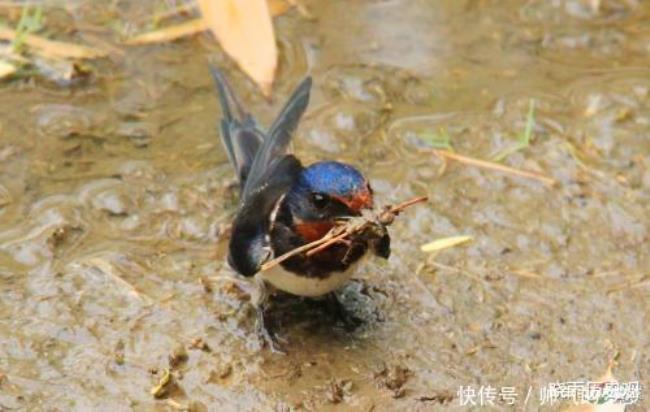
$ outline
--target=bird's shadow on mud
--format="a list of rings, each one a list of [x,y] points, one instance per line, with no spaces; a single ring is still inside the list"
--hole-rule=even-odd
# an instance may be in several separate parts
[[[267,316],[272,321],[274,333],[281,339],[291,342],[303,335],[308,335],[317,339],[327,341],[333,340],[340,341],[345,341],[353,339],[363,333],[371,330],[384,320],[377,301],[383,298],[381,291],[374,290],[363,282],[354,280],[333,295],[316,299],[298,297],[286,294],[279,294],[273,297],[270,306],[267,310]]]

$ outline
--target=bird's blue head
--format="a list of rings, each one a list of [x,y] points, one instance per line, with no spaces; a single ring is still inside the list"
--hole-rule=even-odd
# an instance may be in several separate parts
[[[361,213],[361,209],[373,207],[373,194],[367,179],[355,168],[347,164],[334,161],[326,161],[313,164],[303,170],[298,179],[287,195],[285,200],[294,218],[294,223],[299,234],[308,241],[315,240],[323,236],[333,226],[335,218],[347,216],[356,216]]]

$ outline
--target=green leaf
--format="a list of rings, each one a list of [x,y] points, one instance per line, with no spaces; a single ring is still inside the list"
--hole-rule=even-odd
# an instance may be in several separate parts
[[[526,148],[529,147],[532,138],[535,121],[535,100],[530,98],[528,112],[524,132],[517,137],[517,141],[514,145],[499,152],[493,157],[493,161],[500,162],[511,154]]]

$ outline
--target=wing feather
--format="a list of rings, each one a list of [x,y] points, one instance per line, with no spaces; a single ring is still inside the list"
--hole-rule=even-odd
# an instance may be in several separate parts
[[[267,246],[267,237],[270,214],[279,200],[293,185],[303,169],[299,160],[287,152],[288,145],[309,102],[311,78],[304,79],[293,93],[266,134],[260,131],[251,115],[243,110],[223,75],[218,69],[210,67],[218,91],[223,117],[221,123],[221,138],[229,159],[237,172],[241,188],[240,206],[233,225],[233,233],[229,247],[229,263],[240,273],[246,276],[250,276],[257,272]]]

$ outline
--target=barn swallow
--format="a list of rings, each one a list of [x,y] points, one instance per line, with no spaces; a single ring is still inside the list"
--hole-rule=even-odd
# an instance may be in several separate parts
[[[334,291],[346,283],[354,273],[352,269],[367,252],[388,259],[390,252],[390,239],[387,232],[376,239],[355,239],[334,245],[309,257],[304,254],[295,255],[269,270],[260,272],[261,265],[271,259],[324,236],[340,221],[361,215],[364,209],[373,209],[373,192],[369,182],[357,168],[335,160],[322,161],[305,166],[292,154],[287,153],[289,143],[308,104],[312,82],[309,76],[299,84],[269,129],[264,132],[250,114],[244,110],[222,73],[216,67],[211,69],[218,93],[222,112],[220,126],[222,143],[237,176],[240,192],[239,206],[232,227],[232,234],[229,244],[228,263],[237,272],[246,277],[254,277],[261,289],[259,294],[252,299],[257,311],[257,329],[260,336],[272,349],[277,347],[275,337],[267,330],[264,312],[269,291],[275,289],[294,295],[308,297],[328,296],[335,299]]]

